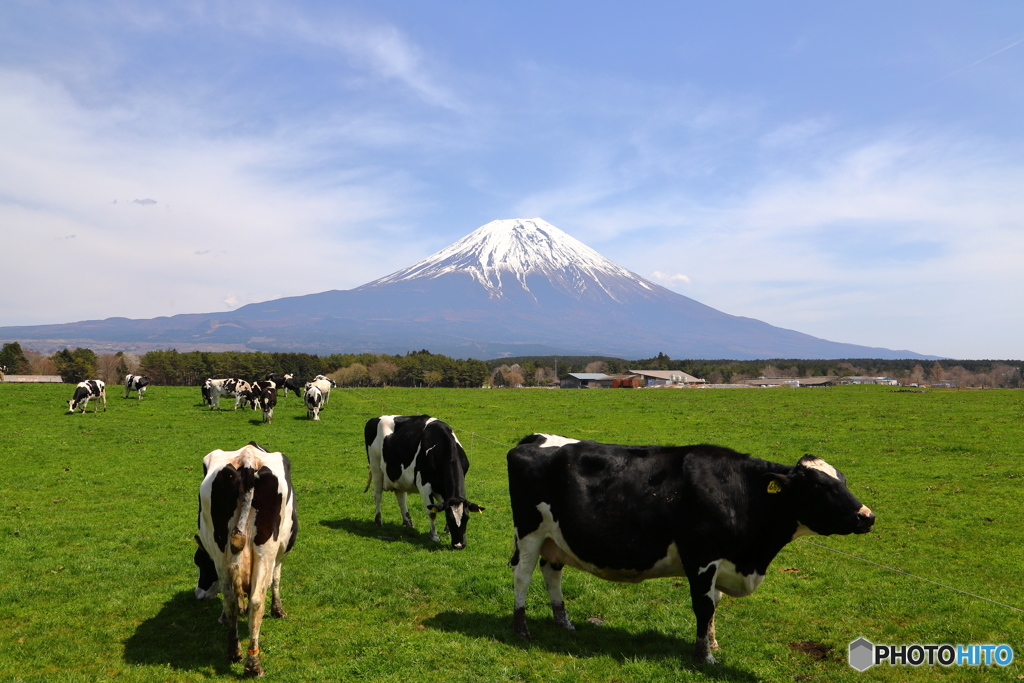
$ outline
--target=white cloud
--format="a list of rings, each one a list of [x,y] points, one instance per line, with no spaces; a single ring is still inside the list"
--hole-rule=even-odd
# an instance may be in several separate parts
[[[678,273],[676,274],[664,273],[660,271],[655,271],[648,277],[652,280],[670,287],[682,285],[689,285],[691,281],[690,277],[684,274]]]

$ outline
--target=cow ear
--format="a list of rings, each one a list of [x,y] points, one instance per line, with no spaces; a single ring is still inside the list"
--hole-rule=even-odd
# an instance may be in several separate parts
[[[468,503],[467,507],[471,512],[475,512],[480,513],[484,512],[485,508],[473,503]]]
[[[428,510],[432,511],[436,513],[442,512],[445,508],[445,504],[435,504],[431,504],[426,506]]]
[[[766,490],[768,494],[778,494],[788,489],[789,479],[787,475],[772,473],[767,473],[766,476],[768,480]]]

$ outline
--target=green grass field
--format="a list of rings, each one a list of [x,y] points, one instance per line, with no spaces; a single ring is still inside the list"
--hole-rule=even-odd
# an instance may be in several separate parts
[[[282,594],[289,618],[265,620],[261,642],[268,679],[284,681],[790,681],[1016,680],[1024,677],[1024,613],[871,564],[877,563],[1023,609],[1024,392],[1011,390],[898,393],[887,387],[840,387],[827,389],[574,391],[397,389],[335,390],[320,423],[309,422],[297,397],[281,399],[272,425],[261,425],[253,412],[212,412],[201,405],[199,388],[152,387],[141,404],[110,386],[108,412],[65,415],[72,386],[0,384],[0,454],[5,468],[0,490],[0,681],[195,681],[239,678],[242,664],[224,664],[225,628],[216,623],[220,602],[196,602],[193,551],[202,456],[215,448],[236,449],[251,440],[291,457],[300,517],[299,541],[283,567]],[[722,600],[717,614],[720,666],[701,666],[692,659],[694,621],[684,578],[620,586],[567,568],[564,581],[567,608],[579,631],[570,634],[554,627],[539,573],[531,588],[528,616],[535,640],[525,643],[512,634],[511,522],[503,455],[520,437],[535,430],[616,443],[721,444],[787,465],[812,452],[844,471],[855,494],[879,516],[874,532],[863,536],[812,538],[787,545],[754,596]],[[425,511],[409,497],[416,530],[402,528],[393,495],[385,497],[383,529],[375,526],[362,437],[364,420],[382,414],[423,412],[450,421],[469,453],[468,497],[488,509],[470,521],[467,550],[455,552],[427,540]],[[1018,658],[1010,667],[875,667],[860,675],[846,664],[848,643],[861,635],[876,643],[1008,643]]]

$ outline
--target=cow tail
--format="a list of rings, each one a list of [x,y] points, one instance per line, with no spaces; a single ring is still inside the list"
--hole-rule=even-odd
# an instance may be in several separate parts
[[[243,452],[240,464],[238,469],[241,480],[243,494],[237,523],[230,535],[230,544],[233,553],[237,554],[245,547],[247,540],[245,529],[252,508],[255,486],[256,472],[259,465],[255,456],[248,447]]]
[[[364,489],[364,493],[366,493],[369,489],[370,485],[372,482],[372,472],[368,470],[368,478],[367,483]]]

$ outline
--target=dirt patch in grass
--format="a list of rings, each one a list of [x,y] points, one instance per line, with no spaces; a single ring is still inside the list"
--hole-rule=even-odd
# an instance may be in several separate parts
[[[811,641],[801,641],[799,642],[792,642],[787,645],[792,651],[804,654],[817,661],[823,661],[828,658],[832,650],[831,646]]]

